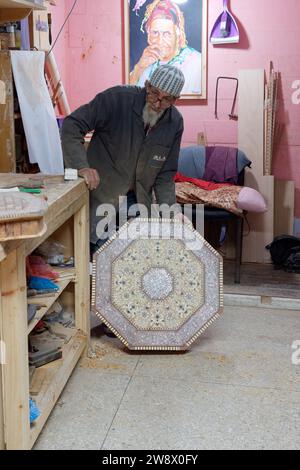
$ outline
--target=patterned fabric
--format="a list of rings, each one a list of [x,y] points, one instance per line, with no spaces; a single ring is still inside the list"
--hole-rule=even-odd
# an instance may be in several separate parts
[[[93,271],[92,309],[101,319],[121,340],[128,348],[136,350],[187,350],[196,339],[219,315],[222,310],[223,280],[222,257],[189,225],[183,225],[180,221],[135,219],[121,228],[94,256]]]
[[[150,79],[151,85],[175,97],[179,97],[185,82],[184,74],[176,67],[165,64],[167,65],[162,65],[157,68],[154,72]]]
[[[242,217],[243,211],[237,207],[238,196],[243,188],[239,186],[233,186],[225,185],[221,188],[210,191],[204,190],[189,182],[182,183],[176,183],[176,198],[178,203],[185,204],[204,204],[208,206],[224,209],[235,214]]]

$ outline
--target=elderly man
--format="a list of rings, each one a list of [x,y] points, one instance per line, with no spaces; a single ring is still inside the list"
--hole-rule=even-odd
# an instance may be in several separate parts
[[[144,27],[147,34],[148,45],[144,50],[141,57],[130,74],[130,83],[133,85],[144,86],[146,80],[148,80],[159,65],[166,64],[172,65],[178,67],[183,73],[185,77],[185,84],[182,91],[183,94],[192,94],[201,93],[202,54],[193,48],[188,46],[185,31],[185,24],[184,15],[176,3],[169,0],[155,0],[147,7],[140,31],[144,32]]]
[[[117,208],[120,195],[128,195],[131,203],[143,204],[147,209],[150,217],[153,189],[158,203],[171,206],[176,203],[174,177],[177,170],[179,150],[183,131],[183,118],[174,105],[184,85],[184,76],[180,70],[173,66],[165,65],[158,68],[143,88],[128,86],[117,86],[98,94],[93,101],[81,107],[65,119],[62,130],[62,142],[66,167],[77,168],[91,191],[91,235],[92,251],[100,246],[102,237],[97,209],[104,204],[110,204]],[[87,153],[83,145],[84,137],[90,130],[95,130]]]

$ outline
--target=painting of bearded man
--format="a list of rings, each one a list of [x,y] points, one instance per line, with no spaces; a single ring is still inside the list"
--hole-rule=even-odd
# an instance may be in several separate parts
[[[125,0],[125,24],[126,41],[129,51],[126,55],[127,61],[127,83],[132,85],[143,86],[160,64],[167,64],[179,67],[185,76],[185,85],[181,95],[184,98],[206,99],[206,80],[207,0],[164,0],[136,1],[138,7],[134,8]]]

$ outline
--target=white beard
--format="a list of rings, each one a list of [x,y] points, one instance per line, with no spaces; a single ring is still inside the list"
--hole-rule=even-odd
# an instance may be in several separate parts
[[[145,126],[149,125],[151,127],[155,126],[155,125],[163,114],[164,112],[164,110],[156,112],[150,108],[148,103],[145,104],[143,111],[143,121]]]

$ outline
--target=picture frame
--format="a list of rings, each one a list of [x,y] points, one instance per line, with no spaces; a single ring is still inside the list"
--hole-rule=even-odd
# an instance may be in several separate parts
[[[202,100],[207,99],[207,0],[123,0],[124,17],[124,47],[125,83],[131,85],[144,86],[145,81],[149,79],[156,68],[161,64],[167,63],[181,69],[185,76],[185,83],[180,99],[195,99]]]

